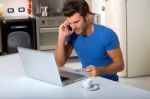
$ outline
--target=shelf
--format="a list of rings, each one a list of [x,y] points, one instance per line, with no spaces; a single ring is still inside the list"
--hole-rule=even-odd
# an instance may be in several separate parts
[[[52,46],[48,45],[42,45],[41,47],[40,45],[40,50],[55,50],[57,48],[55,46],[51,45]]]
[[[56,48],[55,46],[50,46],[46,45],[44,46],[40,46],[40,50],[43,51],[52,52],[53,54]],[[73,57],[77,56],[75,51],[73,49],[73,52],[72,52],[70,57]]]
[[[58,31],[59,27],[53,27],[49,28],[40,28],[40,33],[58,33]]]

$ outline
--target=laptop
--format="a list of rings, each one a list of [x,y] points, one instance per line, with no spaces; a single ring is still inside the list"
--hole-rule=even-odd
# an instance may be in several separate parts
[[[59,69],[56,64],[55,60],[54,55],[53,53],[47,52],[36,50],[20,47],[18,47],[18,51],[23,65],[26,73],[27,75],[28,76],[35,79],[47,82],[53,84],[61,86],[63,86],[76,82],[85,78],[87,78],[83,75],[82,75],[75,73],[66,71],[62,69]]]

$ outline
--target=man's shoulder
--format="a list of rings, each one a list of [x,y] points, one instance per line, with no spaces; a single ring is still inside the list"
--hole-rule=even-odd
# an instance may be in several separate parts
[[[94,24],[94,27],[95,31],[100,31],[104,33],[114,33],[114,31],[110,28],[106,26],[98,24]]]

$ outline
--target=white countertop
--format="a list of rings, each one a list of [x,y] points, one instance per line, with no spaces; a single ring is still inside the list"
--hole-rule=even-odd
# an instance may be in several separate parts
[[[0,56],[0,99],[150,99],[150,92],[137,88],[109,80],[99,77],[94,78],[92,79],[94,84],[98,84],[100,87],[100,89],[95,91],[86,91],[81,88],[83,81],[81,81],[68,85],[64,87],[57,86],[52,84],[33,79],[26,76],[20,59],[18,54],[11,54],[13,55]]]

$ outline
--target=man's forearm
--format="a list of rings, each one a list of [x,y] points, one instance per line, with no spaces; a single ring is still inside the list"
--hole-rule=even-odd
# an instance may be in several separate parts
[[[124,63],[123,62],[119,62],[117,63],[113,63],[109,65],[104,67],[100,67],[99,70],[99,74],[113,74],[123,70],[124,68]]]
[[[63,66],[65,64],[66,60],[65,47],[65,41],[63,40],[58,40],[57,43],[55,54],[55,56],[56,62],[58,66]]]
[[[120,48],[115,48],[115,49],[108,51],[109,56],[111,57],[113,62],[109,65],[104,67],[101,67],[103,68],[99,70],[102,71],[104,73],[109,74],[113,74],[123,70],[124,68],[124,63],[121,50]]]

